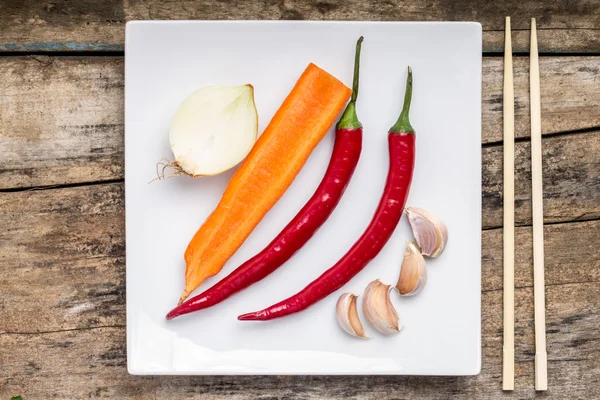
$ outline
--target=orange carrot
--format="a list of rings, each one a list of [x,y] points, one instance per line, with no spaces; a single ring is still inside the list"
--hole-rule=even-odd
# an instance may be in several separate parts
[[[238,249],[262,219],[288,188],[307,160],[310,154],[332,125],[351,95],[351,90],[333,76],[311,63],[306,69],[246,158],[229,183],[217,207],[193,237],[186,250],[184,257],[186,264],[186,287],[180,299],[180,303],[206,279],[218,273],[229,259]]]

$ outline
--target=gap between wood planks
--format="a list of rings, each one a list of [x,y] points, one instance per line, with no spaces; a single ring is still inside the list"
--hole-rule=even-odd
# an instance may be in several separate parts
[[[548,133],[542,135],[542,140],[552,138],[566,136],[581,134],[591,133],[600,130],[600,126],[592,127],[574,130],[560,132]],[[502,140],[491,142],[481,144],[483,149],[488,148],[496,147],[500,147],[504,144]],[[517,143],[530,142],[530,137],[517,137],[513,140]]]
[[[3,335],[37,335],[59,333],[77,331],[81,331],[98,329],[117,328],[124,328],[127,326],[123,324],[119,324],[115,325],[93,326],[75,328],[71,328],[54,330],[42,331],[28,332],[8,331],[0,332],[0,336]]]
[[[558,225],[572,223],[585,222],[596,221],[600,220],[600,217],[586,219],[585,216],[590,213],[584,213],[570,220],[566,221],[556,221],[544,222],[544,226]],[[491,227],[482,227],[482,231],[491,231],[503,228],[498,226],[494,227]],[[515,223],[515,227],[531,227],[533,224],[521,224]]]
[[[599,281],[593,280],[595,281],[583,281],[555,283],[547,283],[544,285],[548,287],[551,286],[555,286],[574,285],[589,284],[593,284],[600,283],[600,281]],[[489,289],[483,289],[482,288],[481,293],[489,293],[503,291],[502,287],[499,288]],[[524,289],[533,288],[533,284],[529,285],[521,286],[514,285],[515,290],[520,289]],[[500,228],[495,228],[498,229],[502,229]],[[569,223],[571,222],[566,222]]]
[[[44,190],[62,189],[69,188],[74,188],[88,186],[100,185],[118,183],[124,183],[124,178],[120,178],[118,179],[113,179],[94,181],[81,182],[65,184],[48,185],[28,187],[6,188],[0,189],[0,193],[5,193],[22,192]]]

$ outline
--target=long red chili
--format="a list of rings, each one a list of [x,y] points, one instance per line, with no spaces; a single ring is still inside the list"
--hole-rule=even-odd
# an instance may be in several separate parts
[[[379,253],[391,236],[401,217],[408,196],[413,174],[415,154],[415,133],[409,121],[409,111],[412,93],[412,72],[409,66],[403,109],[398,119],[389,131],[388,137],[390,162],[387,180],[383,194],[377,209],[367,229],[344,256],[333,266],[302,290],[289,298],[260,311],[244,314],[238,317],[239,320],[269,320],[281,317],[304,310],[340,288],[359,272]]]
[[[212,287],[178,306],[168,313],[166,318],[171,319],[184,314],[207,308],[219,303],[267,276],[291,258],[313,235],[328,218],[339,202],[352,176],[359,159],[362,146],[362,127],[356,115],[356,102],[358,93],[360,49],[363,37],[359,37],[356,47],[352,96],[348,105],[336,127],[335,143],[329,165],[320,184],[312,196],[300,211],[269,245]]]

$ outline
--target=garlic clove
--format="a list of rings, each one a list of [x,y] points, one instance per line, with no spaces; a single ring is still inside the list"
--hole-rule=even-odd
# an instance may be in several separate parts
[[[408,207],[406,211],[411,228],[416,241],[420,248],[423,255],[431,257],[436,257],[440,255],[447,244],[448,236],[446,225],[429,211],[420,208]]]
[[[370,283],[365,290],[363,301],[363,311],[368,321],[379,331],[384,334],[392,334],[400,332],[402,328],[399,327],[399,317],[391,302],[389,293],[390,291],[390,285],[384,285],[380,280],[375,280]]]
[[[344,331],[353,336],[365,339],[368,339],[358,315],[356,302],[357,296],[351,293],[344,293],[339,297],[336,307],[336,314],[338,322]]]
[[[427,273],[425,260],[420,250],[415,242],[411,241],[407,245],[402,264],[398,281],[395,287],[401,296],[411,296],[420,292],[425,285],[427,278]]]

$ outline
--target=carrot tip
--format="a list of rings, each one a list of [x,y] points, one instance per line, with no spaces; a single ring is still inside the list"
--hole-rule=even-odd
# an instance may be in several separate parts
[[[181,296],[177,304],[178,306],[182,304],[185,300],[189,294],[185,291],[184,291]]]

